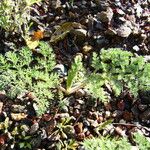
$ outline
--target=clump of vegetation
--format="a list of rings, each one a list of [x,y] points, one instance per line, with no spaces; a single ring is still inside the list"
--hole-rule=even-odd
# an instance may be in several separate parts
[[[147,139],[149,138],[147,138],[143,135],[139,133],[135,133],[134,135],[134,139],[137,144],[137,145],[139,148],[139,150],[146,150],[150,149],[150,141]]]
[[[33,4],[41,1],[42,0],[36,0],[38,1],[32,0],[1,0],[0,3],[0,27],[1,27],[7,31],[21,33],[23,37],[24,36],[26,35],[29,29],[30,15],[30,11],[34,8],[31,8],[31,4],[32,6]]]
[[[9,51],[4,55],[6,56],[0,55],[0,90],[4,90],[9,98],[14,99],[20,94],[27,91],[29,92],[33,92],[35,95],[38,108],[37,111],[38,115],[40,115],[44,113],[47,109],[49,105],[49,99],[50,101],[53,97],[53,93],[51,91],[52,88],[55,88],[58,83],[58,76],[57,74],[52,72],[53,69],[55,65],[55,56],[54,56],[52,48],[46,43],[42,42],[40,42],[39,48],[39,52],[36,54],[40,56],[38,56],[34,55],[32,51],[26,47],[22,48],[23,49],[18,52],[13,52]]]
[[[92,137],[94,138],[86,139],[85,138],[84,142],[82,142],[82,144],[86,150],[120,150],[122,149],[131,150],[131,145],[127,140],[126,138],[119,139],[107,137],[102,137],[96,138]]]
[[[119,96],[124,89],[129,90],[131,94],[132,94],[136,97],[138,95],[138,91],[141,90],[147,90],[150,88],[149,84],[150,76],[150,63],[145,62],[143,57],[142,56],[136,57],[135,58],[131,52],[124,51],[120,49],[116,49],[112,48],[107,50],[102,50],[100,55],[93,53],[93,57],[91,66],[93,67],[94,71],[92,72],[86,72],[83,66],[82,62],[82,58],[80,55],[76,57],[74,63],[73,63],[71,68],[69,71],[67,79],[67,84],[66,89],[62,88],[61,88],[66,94],[72,93],[76,91],[76,89],[82,88],[86,88],[92,95],[93,97],[98,98],[103,101],[107,101],[107,93],[104,88],[109,86],[112,90],[115,96]]]

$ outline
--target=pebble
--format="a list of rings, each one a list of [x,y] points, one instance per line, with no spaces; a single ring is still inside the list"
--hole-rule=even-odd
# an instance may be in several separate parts
[[[78,134],[79,133],[83,132],[83,123],[82,122],[78,122],[78,123],[74,125],[75,132]]]
[[[25,111],[25,106],[19,105],[12,105],[11,107],[11,111],[15,113],[21,113]]]
[[[76,91],[75,94],[76,98],[80,98],[84,96],[85,96],[85,91],[82,89],[80,89]],[[80,101],[81,101],[81,100],[80,99]],[[82,102],[83,104],[83,101]]]
[[[108,118],[111,116],[111,112],[109,111],[105,111],[105,117]]]
[[[63,128],[63,130],[66,134],[68,138],[74,137],[75,133],[75,130],[73,126],[69,125],[67,125],[67,126]]]
[[[116,30],[111,28],[108,28],[105,32],[105,34],[111,35],[112,36],[117,34]]]
[[[27,114],[23,113],[11,113],[11,116],[12,120],[19,121],[26,118],[27,116]]]
[[[0,115],[2,112],[3,106],[3,102],[0,102]]]
[[[33,124],[30,129],[30,134],[32,134],[36,133],[36,132],[39,128],[39,122],[38,124],[37,122]]]
[[[139,104],[138,107],[139,110],[141,111],[145,111],[146,110],[148,106],[143,104]]]
[[[42,135],[38,135],[37,137],[31,139],[30,144],[31,142],[32,147],[36,148],[40,146],[42,141],[41,136]]]
[[[118,35],[121,37],[127,37],[131,34],[132,30],[128,27],[125,25],[121,25],[123,26],[119,26],[121,27],[116,30]]]
[[[97,14],[97,17],[100,21],[105,22],[110,22],[113,16],[113,10],[109,7],[108,6],[107,11],[103,11]]]
[[[59,74],[61,76],[59,77],[63,77],[67,75],[67,71],[66,67],[62,64],[58,64],[54,67],[53,71]]]
[[[41,132],[41,138],[42,140],[47,138],[47,133],[45,129],[42,129]]]
[[[149,120],[150,120],[150,108],[149,108],[141,114],[139,115],[141,116],[139,116],[141,120],[145,122]]]
[[[2,101],[6,99],[7,98],[6,93],[5,91],[0,91],[0,100]]]
[[[69,114],[67,113],[59,113],[61,114],[56,114],[56,116],[54,117],[59,118],[68,118],[69,116]]]
[[[136,44],[134,47],[133,45],[133,50],[137,51],[137,53],[140,49]]]

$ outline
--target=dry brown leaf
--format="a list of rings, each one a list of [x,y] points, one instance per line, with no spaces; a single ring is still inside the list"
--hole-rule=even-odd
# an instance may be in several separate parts
[[[83,28],[84,26],[79,23],[75,22],[66,22],[62,24],[61,24],[52,35],[51,38],[50,42],[52,43],[56,43],[61,40],[65,38],[65,37],[70,31],[74,29]]]

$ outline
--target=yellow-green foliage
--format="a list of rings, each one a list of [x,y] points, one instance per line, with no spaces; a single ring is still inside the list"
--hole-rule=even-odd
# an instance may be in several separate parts
[[[40,56],[33,55],[32,51],[26,47],[22,48],[19,52],[7,52],[4,56],[0,55],[0,90],[5,90],[8,97],[12,99],[16,98],[18,95],[25,91],[29,91],[34,92],[37,98],[36,100],[38,104],[38,108],[37,113],[40,114],[44,113],[46,111],[49,104],[49,100],[53,98],[53,95],[51,91],[51,88],[55,88],[58,83],[58,75],[53,73],[52,72],[53,69],[55,65],[55,57],[52,49],[47,43],[41,42],[39,46],[39,52]]]
[[[129,90],[135,97],[138,95],[138,91],[141,90],[146,90],[150,89],[149,80],[150,82],[150,63],[145,62],[143,57],[142,56],[136,57],[134,57],[132,53],[118,49],[113,48],[106,50],[102,49],[100,55],[93,53],[92,63],[91,65],[94,69],[94,71],[90,72],[86,72],[85,69],[82,64],[82,58],[78,59],[79,56],[76,57],[68,74],[67,83],[67,89],[68,91],[68,86],[70,91],[73,84],[78,83],[77,89],[79,86],[79,88],[83,87],[87,89],[92,95],[93,97],[98,98],[103,101],[107,101],[107,94],[105,90],[106,84],[107,86],[109,85],[113,92],[114,92],[115,96],[119,96],[124,89]],[[78,74],[82,74],[82,78],[80,77],[76,78]]]
[[[31,8],[32,10],[33,8],[29,7],[35,3],[42,1],[40,0],[7,0],[1,0],[0,3],[0,27],[1,27],[7,31],[13,32],[17,32],[22,34],[22,35],[26,34],[25,31],[26,33],[29,27],[30,15]]]
[[[131,144],[128,142],[126,138],[119,139],[107,137],[101,137],[97,138],[85,139],[83,143],[81,144],[84,146],[85,150],[123,150],[121,149],[131,150]]]

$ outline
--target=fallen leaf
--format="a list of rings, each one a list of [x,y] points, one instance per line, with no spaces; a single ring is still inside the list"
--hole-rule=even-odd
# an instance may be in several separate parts
[[[39,40],[37,40],[33,41],[32,38],[28,38],[27,40],[26,38],[26,43],[29,48],[29,49],[33,49],[34,50],[39,44]]]
[[[31,38],[32,41],[36,41],[42,39],[44,36],[44,32],[41,30],[37,30],[36,32],[35,30]]]
[[[65,37],[72,29],[76,29],[83,28],[83,27],[84,26],[79,23],[73,22],[66,22],[62,24],[61,24],[52,35],[51,38],[50,42],[52,43],[56,43],[61,40],[65,38]]]

